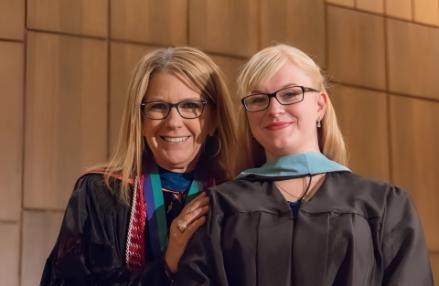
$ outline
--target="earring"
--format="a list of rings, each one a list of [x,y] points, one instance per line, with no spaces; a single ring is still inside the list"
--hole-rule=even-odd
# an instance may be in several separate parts
[[[318,120],[317,123],[317,128],[321,128],[321,120]]]

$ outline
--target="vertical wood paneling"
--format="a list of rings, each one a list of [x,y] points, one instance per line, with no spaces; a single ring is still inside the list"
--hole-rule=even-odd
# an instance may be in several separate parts
[[[260,10],[260,27],[261,43],[263,47],[271,45],[274,42],[281,42],[290,44],[299,48],[307,53],[323,67],[325,63],[325,25],[324,20],[325,8],[324,0],[310,1],[269,0],[262,0]]]
[[[438,118],[439,110],[439,102],[433,103],[434,102],[395,96],[391,96],[391,134],[393,166],[393,177],[396,184],[402,186],[410,192],[416,204],[417,210],[422,220],[428,244],[430,250],[439,251],[439,230],[438,226],[439,216],[439,192],[439,179],[437,171],[437,163],[439,160],[439,137],[435,131],[439,129],[439,122]]]
[[[228,87],[232,97],[233,97],[235,102],[239,107],[240,102],[238,97],[236,93],[237,91],[236,80],[238,76],[240,70],[247,60],[220,56],[210,55],[214,61],[221,69],[225,77],[226,83]]]
[[[188,0],[163,0],[159,1],[153,0],[131,0],[129,1],[111,0],[111,37],[117,39],[122,39],[151,44],[166,45],[183,45],[187,44],[187,12]]]
[[[438,100],[439,98],[439,83],[438,79],[439,71],[439,29],[415,24],[397,20],[388,20],[388,45],[389,89],[393,92],[427,97]]]
[[[122,114],[128,97],[128,84],[136,64],[140,59],[144,55],[150,51],[154,50],[155,48],[146,46],[118,43],[111,43],[111,63],[110,86],[110,114],[109,118],[110,130],[110,150],[113,151],[118,138],[121,125]]]
[[[412,12],[413,7],[412,6],[412,1],[414,0],[385,0],[385,9],[386,15],[403,19],[410,20],[413,18],[412,15],[413,10]]]
[[[25,211],[23,215],[23,229],[22,233],[23,239],[21,263],[21,286],[30,286],[39,285],[41,278],[44,265],[54,245],[58,235],[63,216],[63,212],[51,212]]]
[[[27,62],[27,82],[25,155],[24,206],[35,208],[64,209],[76,178],[83,170],[87,166],[106,159],[107,113],[107,51],[105,41],[94,40],[37,33],[28,33]]]
[[[258,1],[244,0],[239,1],[233,0],[213,0],[209,1],[201,0],[191,0],[189,7],[190,11],[189,26],[189,41],[190,45],[200,48],[209,52],[215,52],[230,55],[243,56],[245,57],[250,56],[258,50],[258,23],[259,19],[258,12]]]
[[[21,203],[21,189],[23,149],[23,56],[23,44],[10,42],[0,42],[0,89],[2,93],[2,102],[0,105],[0,133],[2,138],[0,142],[0,156],[1,160],[0,169],[0,198],[0,220],[19,220]]]
[[[22,40],[24,37],[24,30],[25,0],[0,0],[0,38]]]
[[[95,0],[91,1],[87,0],[28,0],[28,4],[27,23],[28,27],[35,29],[68,33],[106,37],[108,28],[108,0]]]
[[[12,286],[19,285],[19,245],[19,223],[0,223],[0,254],[1,252],[0,261],[0,269],[1,285],[10,285]]]
[[[383,180],[389,180],[389,170],[388,129],[386,94],[384,93],[342,86],[338,85],[330,91],[330,96],[333,100],[338,120],[347,144],[349,157],[349,167],[355,172],[366,176]]]
[[[438,26],[439,24],[439,0],[417,0],[413,2],[414,4],[414,19],[416,22]]]
[[[378,13],[382,14],[384,11],[384,1],[386,0],[356,0],[356,7],[359,9],[376,13]]]
[[[327,23],[328,35],[328,66],[329,74],[337,81],[380,89],[385,89],[385,66],[384,25],[383,17],[370,14],[337,7],[328,7]]]

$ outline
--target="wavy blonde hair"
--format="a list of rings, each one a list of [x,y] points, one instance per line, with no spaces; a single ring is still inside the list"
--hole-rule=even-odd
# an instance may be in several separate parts
[[[109,180],[117,175],[121,180],[119,195],[125,202],[129,203],[129,181],[141,174],[142,158],[145,152],[149,156],[148,147],[143,139],[142,128],[141,103],[146,94],[151,76],[157,72],[167,72],[176,76],[194,90],[201,91],[202,95],[210,102],[217,122],[214,135],[218,137],[221,148],[214,158],[202,159],[208,155],[201,155],[198,162],[209,162],[207,168],[215,173],[210,175],[217,180],[231,179],[236,173],[234,160],[236,155],[237,130],[236,119],[233,111],[236,106],[232,101],[220,69],[206,54],[197,49],[189,47],[161,48],[145,55],[137,64],[130,80],[128,91],[128,98],[126,103],[117,145],[108,163],[102,166],[104,170],[106,184],[110,186]]]
[[[240,98],[244,97],[266,80],[272,77],[286,62],[290,61],[305,72],[313,81],[317,89],[322,90],[326,92],[326,81],[319,66],[306,54],[297,48],[283,44],[268,47],[255,54],[244,66],[237,80],[238,86],[238,94]],[[329,97],[328,96],[326,112],[321,122],[321,127],[318,131],[318,141],[321,152],[331,159],[344,165],[347,165],[347,155],[345,143],[340,129],[337,120],[335,112]],[[248,151],[244,155],[243,164],[242,168],[248,168],[260,166],[266,161],[265,153],[262,147],[253,137],[250,130],[245,109],[241,108],[239,117],[240,131],[240,142],[244,142],[243,150]]]

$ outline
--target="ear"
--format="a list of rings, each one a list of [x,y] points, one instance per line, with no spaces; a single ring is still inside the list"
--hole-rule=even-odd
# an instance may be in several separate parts
[[[323,90],[319,92],[317,100],[317,109],[319,121],[320,119],[321,121],[324,116],[325,115],[328,102],[328,95],[326,91],[326,90],[323,89]]]

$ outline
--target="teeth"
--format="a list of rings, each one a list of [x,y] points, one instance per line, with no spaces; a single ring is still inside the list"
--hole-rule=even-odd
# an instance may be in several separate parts
[[[178,137],[172,137],[162,136],[161,138],[166,141],[168,142],[177,143],[185,142],[189,137],[190,136]]]

